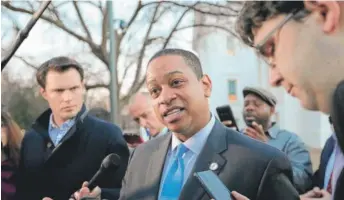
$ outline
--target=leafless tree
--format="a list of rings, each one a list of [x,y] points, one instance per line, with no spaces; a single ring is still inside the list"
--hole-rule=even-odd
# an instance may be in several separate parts
[[[176,35],[180,32],[190,28],[203,27],[221,30],[233,35],[231,24],[241,6],[241,2],[227,2],[225,1],[216,3],[203,1],[160,1],[146,2],[138,1],[136,6],[126,24],[115,31],[117,46],[116,45],[117,53],[116,58],[118,68],[123,69],[121,74],[118,73],[118,92],[123,90],[123,81],[130,76],[134,78],[125,94],[120,96],[120,105],[124,105],[132,95],[138,91],[142,86],[145,80],[144,71],[144,66],[146,55],[153,50],[157,50],[171,46]],[[104,1],[65,1],[61,2],[55,1],[50,4],[47,11],[42,15],[41,19],[56,28],[66,33],[71,37],[87,45],[90,52],[103,63],[108,73],[109,69],[109,59],[108,32],[114,30],[108,30],[108,13]],[[1,1],[2,11],[11,12],[13,15],[18,13],[32,15],[39,6],[39,2],[27,1],[28,2]],[[225,23],[220,24],[201,22],[197,22],[194,20],[186,20],[196,13],[206,16],[214,16],[229,20]],[[85,6],[87,9],[87,13],[97,13],[101,15],[100,27],[96,30],[87,23],[89,16],[86,16]],[[171,15],[173,12],[173,21],[163,33],[157,34],[155,30],[160,26],[166,24],[166,15]],[[108,88],[109,83],[101,82],[95,82],[86,85],[87,90],[102,87]],[[27,65],[33,67],[38,67],[27,59],[16,56]],[[101,38],[96,39],[95,32],[101,28]],[[74,17],[70,17],[70,13],[74,13]],[[16,24],[15,18],[11,17]]]

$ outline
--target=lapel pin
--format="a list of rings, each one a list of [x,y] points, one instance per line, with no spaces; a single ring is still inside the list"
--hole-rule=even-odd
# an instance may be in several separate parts
[[[209,167],[210,170],[214,171],[218,169],[218,164],[214,162],[215,163],[211,163]]]
[[[53,145],[50,143],[51,142],[47,143],[47,148],[49,148]]]

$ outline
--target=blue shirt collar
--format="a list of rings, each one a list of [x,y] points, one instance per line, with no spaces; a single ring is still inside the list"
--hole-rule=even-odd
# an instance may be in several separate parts
[[[207,125],[194,135],[193,136],[183,143],[187,148],[197,155],[200,154],[201,151],[205,143],[213,128],[215,124],[215,119],[214,115],[211,114],[211,116],[210,120]],[[176,134],[172,134],[172,141],[171,148],[172,152],[178,145],[182,143],[175,135]]]
[[[274,139],[276,139],[280,131],[280,127],[278,126],[276,122],[273,122],[272,125],[268,130],[269,136]]]
[[[75,117],[66,121],[59,127],[54,123],[53,118],[53,114],[50,115],[49,124],[49,131],[50,131],[54,129],[58,129],[67,130],[74,125],[75,121]]]

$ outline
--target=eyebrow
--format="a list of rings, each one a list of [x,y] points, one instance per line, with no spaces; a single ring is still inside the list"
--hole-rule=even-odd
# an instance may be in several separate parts
[[[58,90],[67,90],[76,88],[81,87],[79,85],[75,85],[67,88],[60,87],[62,88],[59,87],[53,88],[51,90],[55,91]]]
[[[168,72],[167,74],[163,75],[164,79],[165,79],[170,76],[176,74],[185,74],[183,72],[176,70],[174,71]],[[148,84],[152,83],[150,82],[154,82],[157,80],[153,79],[150,79],[152,80],[148,80],[147,83]]]
[[[177,71],[173,71],[168,73],[163,76],[165,77],[170,76],[176,74],[183,74],[183,72],[176,70]]]

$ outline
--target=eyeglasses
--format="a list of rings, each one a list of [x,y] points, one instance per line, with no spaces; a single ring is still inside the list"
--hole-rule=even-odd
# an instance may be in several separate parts
[[[265,47],[267,43],[273,36],[278,31],[288,22],[295,17],[296,13],[297,15],[301,9],[297,9],[287,15],[280,23],[265,36],[263,40],[253,47],[258,51],[259,54],[263,56],[263,58],[267,64],[271,64],[269,60],[266,59],[267,55],[266,57]],[[274,48],[271,49],[273,49],[271,53],[273,54]]]

